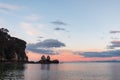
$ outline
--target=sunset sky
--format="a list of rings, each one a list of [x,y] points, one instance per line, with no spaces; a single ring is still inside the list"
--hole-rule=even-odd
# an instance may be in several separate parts
[[[31,60],[36,61],[40,59],[41,55],[50,55],[52,59],[58,59],[61,61],[88,61],[109,60],[120,60],[120,7],[120,0],[0,0],[0,27],[2,27],[6,28],[10,31],[9,33],[13,36],[17,37],[26,41],[27,42],[27,46],[26,51],[30,61]]]

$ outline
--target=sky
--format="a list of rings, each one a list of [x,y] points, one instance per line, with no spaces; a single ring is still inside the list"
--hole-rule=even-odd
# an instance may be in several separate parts
[[[120,28],[120,0],[0,0],[0,27],[6,28],[9,30],[9,34],[13,36],[17,37],[26,41],[27,43],[26,51],[29,58],[29,60],[33,60],[36,61],[40,59],[41,55],[50,55],[52,59],[58,59],[61,61],[84,61],[115,60],[120,60]]]

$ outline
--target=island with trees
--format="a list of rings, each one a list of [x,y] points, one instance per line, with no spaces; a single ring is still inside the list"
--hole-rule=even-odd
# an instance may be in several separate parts
[[[50,60],[50,56],[47,56],[47,58],[43,55],[42,54],[41,59],[38,63],[45,64],[55,63],[59,63],[59,60],[55,59],[57,60]]]

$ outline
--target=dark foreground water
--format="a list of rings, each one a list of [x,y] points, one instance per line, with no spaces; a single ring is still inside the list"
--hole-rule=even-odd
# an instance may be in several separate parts
[[[45,65],[41,64],[0,64],[0,80],[120,80],[120,63],[64,63],[60,64],[48,64],[50,65],[44,64]]]

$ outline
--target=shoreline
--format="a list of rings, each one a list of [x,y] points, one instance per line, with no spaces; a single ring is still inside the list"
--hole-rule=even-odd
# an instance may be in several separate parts
[[[4,62],[0,62],[2,64],[59,64],[59,62],[44,62],[46,63],[42,62],[43,63],[39,62],[30,61],[28,62],[14,62],[6,61],[2,61]]]
[[[50,62],[52,63],[43,63],[31,61],[27,62],[0,62],[2,64],[56,64],[69,63],[120,63],[120,61],[114,62],[110,61],[112,62],[108,61],[103,61],[99,62],[101,61],[95,61],[97,62],[94,61],[90,62],[92,61],[88,62],[82,62],[84,61],[80,62],[64,62],[54,63]]]

